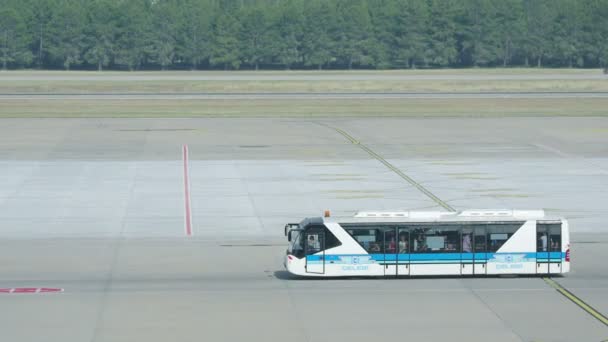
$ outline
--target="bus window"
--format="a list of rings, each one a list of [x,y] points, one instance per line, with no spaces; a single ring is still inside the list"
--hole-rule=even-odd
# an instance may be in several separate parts
[[[382,232],[378,229],[372,229],[361,227],[347,227],[346,230],[368,253],[373,254],[379,254],[384,253],[384,249],[383,236]]]
[[[304,250],[302,241],[303,237],[304,234],[300,231],[293,231],[292,241],[291,242],[288,248],[288,252],[293,255],[297,258],[302,258],[304,255]]]
[[[537,223],[537,251],[561,251],[561,223]]]
[[[336,247],[341,245],[341,243],[331,232],[327,227],[323,226],[313,226],[307,228],[306,233],[306,241],[305,239],[307,255],[314,254],[321,251]]]
[[[432,228],[416,228],[411,231],[411,240],[410,244],[412,253],[433,253],[460,252],[461,245],[460,236],[460,226],[436,226]]]
[[[489,224],[486,226],[487,230],[487,235],[488,251],[495,252],[499,250],[506,242],[524,223],[518,223],[516,224]]]
[[[479,252],[481,253],[486,252],[486,240],[485,227],[475,227],[474,230],[474,248],[475,252]]]
[[[541,232],[540,228],[538,231],[537,229],[537,252],[546,252],[547,250],[547,234],[546,230],[542,230]]]
[[[407,228],[399,227],[398,232],[398,253],[401,254],[407,254],[409,250],[409,231]]]
[[[325,228],[325,250],[333,248],[341,245],[341,242],[328,230],[330,229]]]
[[[549,233],[549,245],[550,251],[561,251],[561,229],[557,229],[559,230],[550,230]]]
[[[306,255],[311,255],[321,251],[322,250],[323,242],[322,234],[317,234],[312,232],[308,232],[306,235]]]
[[[461,234],[462,244],[461,242],[462,252],[465,253],[472,253],[473,251],[473,231],[472,227],[468,226],[464,226],[462,229]]]
[[[390,254],[396,254],[397,252],[397,242],[395,236],[395,231],[396,230],[392,229],[384,232],[384,249],[385,253]]]

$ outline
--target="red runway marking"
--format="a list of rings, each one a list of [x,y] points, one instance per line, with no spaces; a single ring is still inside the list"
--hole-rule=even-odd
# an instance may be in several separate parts
[[[0,288],[0,293],[17,294],[29,294],[50,293],[55,293],[62,292],[65,290],[61,288],[28,288],[22,287],[24,288]]]
[[[193,235],[192,226],[192,218],[190,198],[189,170],[188,163],[189,156],[188,149],[188,145],[183,145],[182,148],[183,166],[184,188],[185,224],[185,233],[188,237]]]

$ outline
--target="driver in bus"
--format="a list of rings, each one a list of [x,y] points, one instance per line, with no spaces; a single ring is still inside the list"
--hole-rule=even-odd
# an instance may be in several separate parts
[[[309,235],[308,242],[308,248],[311,252],[312,251],[316,252],[320,250],[320,246],[319,242],[315,237],[314,235]]]

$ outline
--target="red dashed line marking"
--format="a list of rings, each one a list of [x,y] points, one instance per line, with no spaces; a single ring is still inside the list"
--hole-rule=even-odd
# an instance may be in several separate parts
[[[53,293],[57,293],[64,292],[64,289],[60,288],[50,288],[42,287],[44,288],[28,287],[19,287],[17,288],[0,288],[0,294],[30,294]]]
[[[193,236],[192,223],[192,218],[191,207],[190,194],[189,171],[189,164],[188,166],[189,158],[189,154],[188,145],[182,145],[183,170],[184,190],[184,212],[185,218],[184,222],[185,226],[185,232],[186,236]]]

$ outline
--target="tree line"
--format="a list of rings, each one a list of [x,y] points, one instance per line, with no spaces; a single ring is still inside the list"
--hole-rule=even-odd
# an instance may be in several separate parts
[[[364,68],[369,69],[522,66],[581,67],[605,67],[608,63],[608,0],[0,0],[0,64],[2,68],[151,70],[156,69],[339,69]]]

